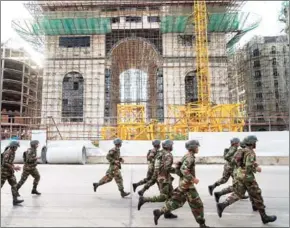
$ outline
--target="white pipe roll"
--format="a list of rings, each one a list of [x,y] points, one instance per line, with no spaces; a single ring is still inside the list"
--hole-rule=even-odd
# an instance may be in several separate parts
[[[67,144],[64,148],[64,146],[60,146],[56,147],[57,146],[50,147],[48,146],[46,154],[46,159],[47,163],[52,164],[86,164],[87,159],[87,155],[85,146],[77,145],[70,145],[68,148]]]

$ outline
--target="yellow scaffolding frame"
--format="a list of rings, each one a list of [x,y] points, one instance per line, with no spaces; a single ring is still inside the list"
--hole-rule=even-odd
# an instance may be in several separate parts
[[[145,106],[139,105],[118,105],[118,116],[117,127],[103,127],[102,134],[103,139],[110,139],[117,137],[126,140],[152,140],[157,138],[162,139],[186,139],[189,132],[200,132],[243,131],[244,121],[239,110],[242,104],[222,104],[213,106],[210,101],[210,80],[209,69],[208,48],[207,25],[207,9],[205,0],[193,0],[193,18],[195,39],[196,65],[196,72],[198,84],[198,99],[197,103],[189,103],[185,105],[168,105],[168,119],[163,123],[158,123],[155,119],[146,124],[145,111]]]

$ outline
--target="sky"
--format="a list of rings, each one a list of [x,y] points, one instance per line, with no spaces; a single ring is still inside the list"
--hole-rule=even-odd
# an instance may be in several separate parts
[[[274,35],[279,35],[284,26],[278,21],[278,17],[281,6],[281,1],[248,1],[245,5],[242,10],[247,12],[251,12],[259,15],[262,17],[262,21],[259,27],[245,35],[240,42],[241,45],[245,44],[248,41],[255,35],[269,36]],[[43,56],[32,49],[26,42],[21,39],[11,27],[11,22],[13,19],[32,18],[28,12],[22,4],[26,1],[1,1],[1,42],[4,42],[10,38],[12,38],[16,41],[19,46],[23,46],[32,56],[34,60],[38,63],[42,65],[43,60]]]

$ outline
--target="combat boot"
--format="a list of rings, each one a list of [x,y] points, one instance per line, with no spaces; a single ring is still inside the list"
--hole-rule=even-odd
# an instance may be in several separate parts
[[[93,189],[95,193],[99,185],[98,183],[93,183]]]
[[[154,210],[153,213],[154,217],[154,221],[155,225],[158,225],[158,220],[162,214],[164,214],[162,211],[158,210]]]
[[[277,217],[275,215],[271,216],[266,215],[265,210],[259,210],[260,215],[261,217],[261,221],[262,219],[263,224],[267,224],[267,223],[276,221]]]
[[[220,192],[215,192],[214,195],[216,202],[219,203],[219,200],[221,196]]]
[[[129,195],[131,194],[129,192],[125,192],[123,189],[121,192],[121,197],[123,198]]]
[[[210,227],[204,224],[199,224],[199,227],[206,228],[210,228]]]
[[[143,196],[145,191],[143,189],[139,191],[138,190],[138,195],[141,196]]]
[[[36,190],[38,189],[32,189],[31,194],[41,195],[41,193]]]
[[[227,201],[226,201],[222,203],[217,203],[217,212],[219,217],[221,218],[222,216],[223,210],[229,205]]]
[[[167,219],[174,219],[178,217],[177,215],[170,213],[172,212],[166,212],[168,213],[164,213],[164,218]]]
[[[23,200],[19,200],[16,198],[14,199],[13,200],[13,205],[15,206],[22,203],[23,202],[25,201]]]
[[[213,191],[215,189],[216,185],[215,184],[213,185],[208,186],[209,193],[212,197]]]
[[[134,193],[135,192],[137,187],[139,186],[135,183],[132,184],[133,188]]]
[[[138,206],[138,210],[140,210],[142,206],[143,205],[147,202],[145,201],[143,196],[141,196],[139,197]]]
[[[199,223],[199,227],[206,228],[210,226],[206,226],[205,221],[204,219],[201,219],[197,222]]]

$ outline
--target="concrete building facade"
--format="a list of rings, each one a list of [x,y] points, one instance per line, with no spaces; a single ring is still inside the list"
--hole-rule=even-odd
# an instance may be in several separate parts
[[[240,50],[235,53],[230,59],[231,65],[229,65],[229,79],[230,101],[233,102],[244,102],[244,111],[251,125],[251,130],[286,130],[289,126],[288,116],[289,112],[289,48],[287,44],[287,36],[275,36],[271,37],[255,37]]]

